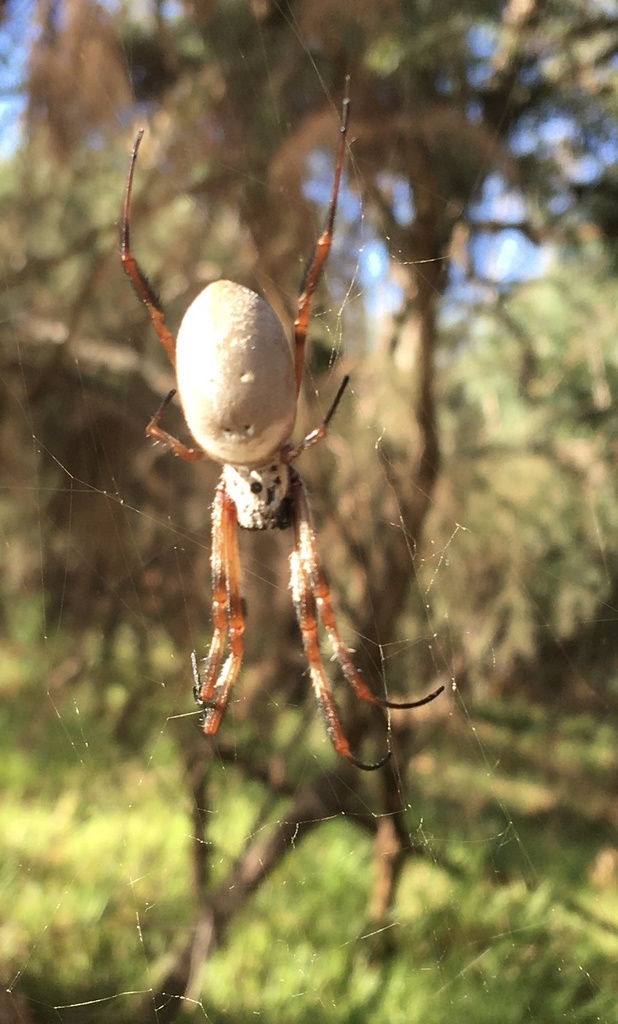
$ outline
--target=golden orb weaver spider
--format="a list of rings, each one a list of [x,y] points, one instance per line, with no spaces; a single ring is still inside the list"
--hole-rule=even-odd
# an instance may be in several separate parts
[[[416,708],[436,699],[444,686],[418,700],[398,703],[377,698],[361,677],[340,634],[320,559],[306,488],[292,463],[308,448],[323,438],[350,378],[345,376],[323,423],[295,445],[291,443],[303,373],[306,341],[312,300],[330,250],[345,153],[350,103],[344,98],[333,185],[325,228],[315,247],[298,302],[294,326],[293,349],[275,312],[262,297],[238,284],[224,279],[207,285],[186,310],[176,340],[167,327],[160,302],[132,252],[130,244],[130,209],[134,174],[143,128],[136,135],[127,178],[121,233],[121,262],[137,293],[146,306],[155,330],[177,374],[177,388],[187,425],[198,446],[189,447],[162,429],[159,420],[176,391],[171,391],[146,428],[146,435],[169,446],[175,455],[190,461],[210,459],[223,465],[212,508],[212,542],[213,634],[202,679],[195,650],[192,655],[195,700],[202,712],[202,729],[207,736],[216,734],[242,663],[245,624],[236,526],[252,530],[294,528],[294,547],[290,557],[292,596],[316,699],[335,752],[367,772],[384,766],[391,754],[390,750],[376,763],[363,763],[351,752],[320,654],[318,622],[322,623],[344,676],[359,699],[383,708]],[[223,663],[226,639],[230,653]]]

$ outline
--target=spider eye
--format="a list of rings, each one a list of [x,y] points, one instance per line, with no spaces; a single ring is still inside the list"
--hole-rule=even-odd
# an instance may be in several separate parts
[[[250,489],[253,494],[258,494],[262,492],[263,488],[262,483],[256,480],[251,483]]]

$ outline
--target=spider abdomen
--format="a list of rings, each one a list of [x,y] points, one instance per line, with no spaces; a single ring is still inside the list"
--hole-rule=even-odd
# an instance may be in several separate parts
[[[178,391],[188,426],[199,445],[215,460],[238,465],[262,465],[289,440],[297,413],[294,365],[291,347],[279,319],[266,301],[251,290],[231,281],[219,280],[207,286],[189,307],[182,321],[177,339],[176,360]]]

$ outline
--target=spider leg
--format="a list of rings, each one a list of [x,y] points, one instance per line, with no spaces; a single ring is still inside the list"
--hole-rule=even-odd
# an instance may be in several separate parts
[[[310,675],[317,701],[325,723],[328,734],[336,751],[360,769],[370,771],[380,769],[391,758],[391,749],[376,763],[366,763],[359,760],[351,751],[343,730],[331,686],[325,672],[320,652],[315,598],[311,585],[303,550],[303,516],[308,507],[303,484],[296,472],[291,470],[294,518],[295,547],[290,557],[292,595],[310,671]],[[304,500],[304,504],[299,499],[300,494]]]
[[[166,408],[176,393],[174,388],[168,394],[149,423],[145,432],[146,436],[169,446],[176,455],[188,461],[196,461],[209,458],[208,454],[201,449],[188,446],[160,427],[159,422]]]
[[[298,474],[292,470],[291,477],[291,488],[294,512],[295,529],[297,536],[296,547],[322,622],[329,638],[336,658],[340,665],[346,679],[360,700],[388,709],[409,709],[419,707],[431,702],[444,690],[444,685],[416,701],[394,702],[378,698],[365,683],[353,662],[347,647],[344,642],[336,622],[329,589],[320,561],[310,508],[305,488]]]
[[[376,763],[366,763],[361,761],[351,752],[348,741],[345,737],[331,687],[324,670],[319,647],[318,630],[315,602],[299,551],[295,549],[290,556],[292,595],[308,662],[311,680],[320,711],[323,717],[328,734],[337,753],[344,757],[358,768],[367,771],[372,771],[380,768],[390,759],[391,751],[387,751],[386,755]]]
[[[132,152],[126,187],[121,230],[121,261],[125,271],[130,279],[137,294],[147,307],[153,326],[171,362],[175,367],[176,357],[176,339],[166,326],[164,313],[157,295],[139,265],[131,250],[130,241],[130,208],[134,173],[139,147],[144,134],[144,129],[140,129],[137,133]]]
[[[336,395],[321,425],[309,433],[301,442],[282,451],[282,460],[288,464],[294,461],[301,453],[326,436],[330,422],[332,419],[350,379],[349,375],[345,375],[340,385]]]
[[[213,506],[212,523],[212,537],[213,619],[214,631],[206,662],[204,678],[200,678],[196,653],[192,654],[194,685],[194,698],[203,711],[202,727],[206,735],[214,735],[218,729],[241,665],[243,656],[243,636],[245,625],[241,593],[241,574],[237,535],[237,509],[226,490],[222,479],[218,485]],[[228,631],[230,653],[221,670],[221,663]]]
[[[313,295],[319,282],[323,268],[331,248],[333,230],[343,166],[349,115],[350,100],[347,93],[343,102],[340,126],[340,139],[336,161],[333,187],[325,227],[318,241],[306,274],[301,294],[299,298],[294,328],[296,391],[299,394],[302,381],[305,347]]]
[[[207,657],[204,680],[200,679],[197,663],[196,651],[192,652],[192,661],[194,681],[194,696],[196,703],[203,706],[211,701],[218,676],[227,633],[228,618],[227,613],[227,598],[228,586],[224,531],[223,526],[223,507],[225,491],[223,481],[220,481],[216,489],[212,512],[212,540],[211,561],[212,583],[212,614],[214,631]]]

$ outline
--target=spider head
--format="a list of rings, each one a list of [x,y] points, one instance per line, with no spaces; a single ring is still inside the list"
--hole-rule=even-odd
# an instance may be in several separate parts
[[[284,529],[291,525],[291,500],[289,495],[290,469],[285,463],[274,459],[265,465],[256,467],[233,466],[228,464],[223,468],[226,490],[236,506],[239,526],[251,530]]]

